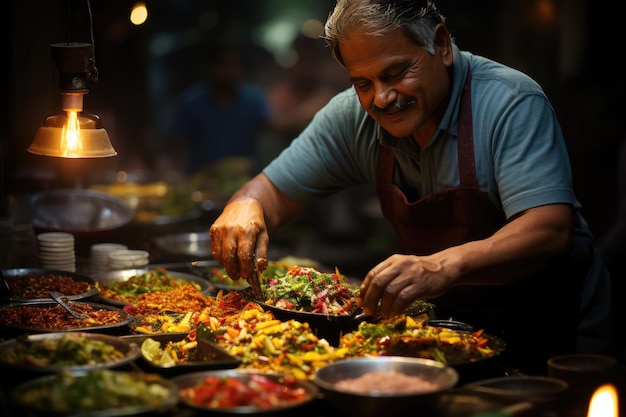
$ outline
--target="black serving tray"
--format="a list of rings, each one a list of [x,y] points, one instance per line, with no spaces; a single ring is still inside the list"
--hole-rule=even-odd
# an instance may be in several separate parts
[[[137,361],[137,365],[141,368],[146,371],[160,374],[166,377],[170,377],[186,373],[206,370],[229,369],[238,367],[242,362],[241,358],[232,355],[222,348],[214,343],[202,338],[197,338],[198,345],[196,352],[192,361],[178,364],[171,366],[162,366],[151,362],[143,356]],[[183,340],[188,337],[188,333],[163,333],[159,334],[133,335],[120,336],[123,338],[135,343],[140,347],[145,340],[149,338],[153,339],[161,343],[162,347],[171,341],[176,342]]]

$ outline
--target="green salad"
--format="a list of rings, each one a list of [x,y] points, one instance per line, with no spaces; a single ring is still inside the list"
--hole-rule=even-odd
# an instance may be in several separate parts
[[[327,273],[321,272],[311,267],[292,267],[283,272],[276,270],[272,271],[274,276],[269,279],[265,273],[261,283],[261,287],[267,304],[286,309],[304,312],[337,315],[351,315],[357,307],[356,298],[359,293],[359,287],[346,280],[344,276],[337,271],[333,273]]]

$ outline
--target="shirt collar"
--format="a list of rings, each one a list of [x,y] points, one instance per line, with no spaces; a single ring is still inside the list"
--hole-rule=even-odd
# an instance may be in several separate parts
[[[440,135],[442,130],[457,137],[458,134],[458,122],[461,103],[461,98],[468,70],[469,63],[466,57],[462,55],[456,44],[453,44],[453,65],[452,70],[451,93],[448,105],[440,123],[436,136]]]

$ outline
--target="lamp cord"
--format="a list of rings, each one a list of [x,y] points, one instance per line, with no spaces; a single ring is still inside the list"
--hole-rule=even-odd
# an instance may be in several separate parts
[[[91,55],[89,59],[89,66],[87,75],[87,79],[97,82],[99,77],[99,73],[95,65],[95,41],[93,27],[93,16],[91,8],[90,0],[86,0],[90,23]],[[68,19],[70,23],[72,19],[71,0],[68,0],[67,4],[68,6]],[[68,45],[71,44],[71,23],[68,27]]]
[[[95,82],[97,82],[99,77],[99,73],[95,65],[95,43],[93,27],[93,17],[90,2],[90,0],[87,0],[87,5],[89,14],[90,22],[90,33],[92,49],[92,53],[90,59],[90,79]]]

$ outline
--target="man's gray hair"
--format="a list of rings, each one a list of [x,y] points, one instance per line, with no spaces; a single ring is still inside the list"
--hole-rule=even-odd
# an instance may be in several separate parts
[[[439,11],[433,2],[429,0],[337,0],[336,5],[326,22],[324,38],[331,50],[332,55],[339,63],[344,64],[339,47],[339,40],[346,38],[353,34],[364,34],[376,36],[381,36],[390,31],[401,29],[415,42],[425,48],[429,53],[434,54],[434,29],[437,24],[445,22],[445,18]]]

